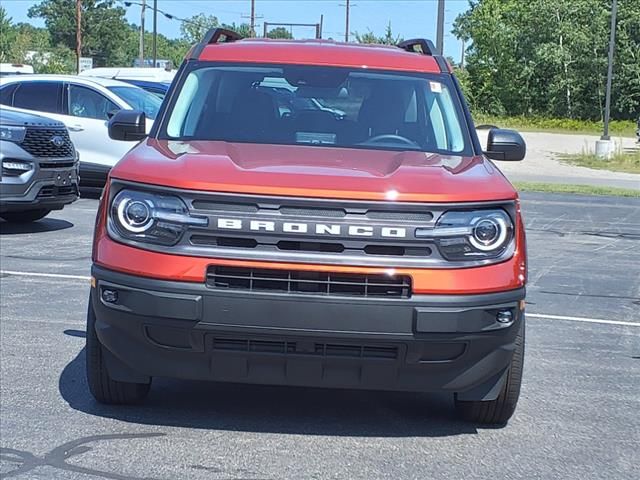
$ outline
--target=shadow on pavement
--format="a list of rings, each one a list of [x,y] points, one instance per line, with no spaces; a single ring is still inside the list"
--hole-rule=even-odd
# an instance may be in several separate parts
[[[0,220],[0,235],[25,234],[48,232],[52,232],[67,229],[73,227],[74,224],[65,220],[50,218],[46,218],[41,220],[25,224],[11,223]]]
[[[147,402],[138,406],[107,406],[97,403],[89,393],[85,377],[85,348],[63,369],[59,381],[59,392],[72,408],[89,414],[138,424],[235,431],[313,435],[376,437],[404,437],[417,436],[436,437],[477,433],[475,425],[456,419],[451,397],[408,393],[338,390],[198,382],[155,378]],[[82,336],[79,330],[64,332],[72,336]]]

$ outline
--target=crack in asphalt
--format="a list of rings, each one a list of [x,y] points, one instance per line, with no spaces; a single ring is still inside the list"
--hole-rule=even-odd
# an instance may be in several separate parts
[[[84,474],[112,480],[157,480],[150,477],[136,477],[89,468],[67,463],[68,459],[93,450],[87,444],[92,442],[133,439],[145,439],[165,436],[165,433],[145,433],[141,434],[111,434],[82,437],[63,444],[53,449],[41,457],[35,455],[30,452],[4,447],[0,448],[0,459],[14,463],[22,463],[17,468],[3,474],[3,478],[15,477],[26,473],[40,467],[52,467],[59,470]]]
[[[16,477],[30,472],[40,467],[50,467],[64,471],[78,473],[110,480],[160,480],[153,477],[137,477],[85,467],[67,463],[70,458],[79,456],[94,449],[86,444],[94,442],[118,440],[145,439],[167,436],[163,433],[141,433],[139,434],[107,434],[82,437],[65,443],[53,449],[42,456],[37,456],[30,452],[11,448],[0,447],[0,460],[18,464],[18,467],[3,474],[2,478]],[[199,465],[188,465],[193,469],[221,473],[225,472],[222,468]],[[249,480],[248,478],[228,477],[228,480]],[[267,480],[264,478],[252,477],[252,480]],[[245,472],[254,476],[255,472],[244,471]]]

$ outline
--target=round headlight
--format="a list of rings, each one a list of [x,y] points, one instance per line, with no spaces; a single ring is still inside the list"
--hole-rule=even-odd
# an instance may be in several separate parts
[[[145,201],[127,198],[122,200],[118,205],[117,212],[119,223],[126,229],[133,233],[141,233],[149,229],[153,224],[153,219],[152,210],[154,206],[150,201]]]
[[[473,247],[481,251],[490,251],[502,247],[508,236],[508,226],[503,218],[497,216],[495,217],[487,217],[481,218],[474,223],[472,234],[469,238],[469,241]]]

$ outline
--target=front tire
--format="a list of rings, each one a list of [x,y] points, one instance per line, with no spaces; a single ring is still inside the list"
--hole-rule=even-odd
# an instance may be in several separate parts
[[[104,361],[104,349],[97,336],[95,328],[95,316],[90,297],[87,316],[86,349],[86,374],[90,392],[97,401],[104,404],[113,404],[122,405],[139,403],[145,399],[150,389],[150,383],[132,383],[113,380],[110,376]]]
[[[5,221],[12,223],[20,223],[18,224],[34,222],[43,218],[52,211],[48,209],[37,209],[35,210],[31,210],[20,212],[7,212],[0,215]]]
[[[512,360],[508,371],[506,380],[500,393],[496,399],[491,401],[463,401],[455,399],[456,408],[461,416],[466,420],[471,422],[490,425],[505,425],[512,416],[516,408],[520,393],[522,379],[525,347],[525,326],[524,320],[515,341],[515,348]]]

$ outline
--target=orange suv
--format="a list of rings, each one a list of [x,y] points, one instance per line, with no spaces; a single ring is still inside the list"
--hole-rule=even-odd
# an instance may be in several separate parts
[[[523,368],[526,265],[525,236],[517,192],[490,160],[522,160],[526,149],[517,132],[493,129],[484,153],[456,78],[430,41],[418,39],[391,46],[369,46],[320,41],[282,41],[240,38],[236,33],[217,28],[189,52],[168,92],[150,135],[146,136],[144,113],[124,110],[114,114],[109,126],[112,139],[141,140],[111,171],[97,214],[87,332],[87,376],[92,395],[101,403],[137,403],[147,395],[153,376],[246,383],[424,392],[450,392],[464,417],[482,423],[506,423],[517,405]]]

